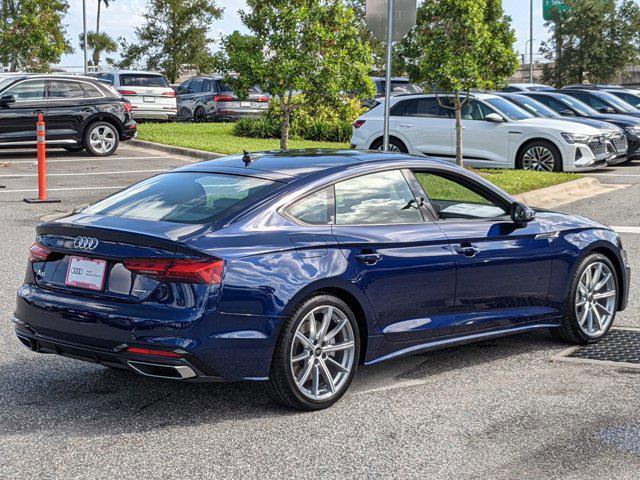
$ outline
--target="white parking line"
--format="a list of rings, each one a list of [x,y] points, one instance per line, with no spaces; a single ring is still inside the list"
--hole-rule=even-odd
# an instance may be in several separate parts
[[[152,173],[165,172],[169,169],[146,169],[144,170],[127,170],[119,171],[97,172],[68,173],[47,173],[47,177],[54,177],[76,176],[99,175],[131,174],[138,173]],[[32,177],[36,177],[38,176],[37,172],[32,174],[6,174],[0,175],[0,178]]]
[[[624,174],[604,173],[589,173],[586,175],[593,176],[601,176],[620,177],[640,177],[640,174]],[[580,173],[583,174],[585,173]]]
[[[617,232],[620,233],[629,233],[640,234],[640,227],[628,226],[613,226],[609,228],[611,228]]]
[[[92,186],[90,187],[75,187],[53,188],[47,188],[47,192],[56,191],[65,191],[88,190],[119,190],[129,187],[127,186]],[[38,192],[38,189],[11,189],[13,190],[0,189],[0,194],[9,193],[23,193]]]
[[[48,164],[52,163],[73,162],[81,162],[92,163],[96,161],[109,161],[113,162],[115,160],[136,160],[159,159],[166,159],[169,157],[160,156],[149,156],[127,157],[120,157],[115,156],[111,157],[92,157],[70,158],[59,159],[55,158],[47,159],[46,163]],[[4,163],[17,164],[37,164],[37,159],[31,160],[3,160],[0,156],[0,165]]]

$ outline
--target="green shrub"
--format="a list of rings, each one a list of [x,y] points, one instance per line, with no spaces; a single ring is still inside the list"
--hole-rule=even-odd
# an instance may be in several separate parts
[[[296,98],[297,108],[292,112],[290,136],[308,140],[342,142],[349,141],[352,129],[351,124],[357,117],[365,111],[360,105],[360,101],[356,99],[345,99],[336,106],[332,106],[325,103],[313,105],[302,96]],[[272,99],[267,111],[256,118],[239,120],[235,125],[233,131],[234,135],[255,138],[279,138],[282,124],[280,102]]]

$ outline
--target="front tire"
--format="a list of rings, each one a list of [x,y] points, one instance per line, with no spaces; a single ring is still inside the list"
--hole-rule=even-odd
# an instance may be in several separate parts
[[[267,391],[274,401],[289,407],[301,410],[310,411],[327,408],[339,400],[349,387],[357,367],[360,351],[360,334],[357,322],[353,313],[347,304],[338,298],[330,295],[318,294],[301,303],[283,326],[274,351]]]
[[[619,291],[619,282],[615,268],[611,261],[602,254],[590,254],[580,262],[575,272],[569,296],[566,301],[565,314],[560,327],[550,330],[554,336],[568,342],[582,345],[592,343],[597,343],[607,335],[614,321],[618,305]]]
[[[98,121],[88,126],[85,132],[83,142],[84,146],[89,154],[100,157],[112,155],[117,150],[119,143],[119,135],[116,127],[110,123],[102,121]]]
[[[544,140],[533,140],[520,149],[517,160],[517,167],[524,170],[548,172],[560,172],[563,170],[562,165],[562,157],[558,148],[551,142]]]

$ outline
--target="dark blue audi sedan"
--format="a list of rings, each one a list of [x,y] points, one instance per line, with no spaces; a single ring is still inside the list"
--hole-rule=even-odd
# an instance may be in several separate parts
[[[18,294],[14,321],[19,339],[35,352],[58,354],[162,378],[192,381],[244,380],[263,381],[276,402],[310,411],[330,406],[346,392],[359,364],[372,364],[401,355],[539,329],[549,329],[554,335],[577,344],[596,342],[608,333],[617,311],[626,308],[630,270],[619,236],[610,229],[588,219],[547,211],[533,211],[470,171],[443,162],[401,154],[351,151],[274,152],[230,157],[193,164],[147,179],[69,216],[38,225],[36,241],[30,248],[26,279]]]

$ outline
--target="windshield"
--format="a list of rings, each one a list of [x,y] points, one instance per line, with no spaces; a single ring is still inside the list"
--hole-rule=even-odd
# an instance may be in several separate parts
[[[552,109],[541,103],[527,97],[518,95],[519,96],[507,97],[511,100],[517,105],[533,114],[533,115],[542,117],[551,118],[561,118],[562,116],[558,113]]]
[[[533,115],[520,107],[503,98],[491,98],[486,100],[487,103],[499,110],[502,114],[506,115],[509,119],[514,120],[521,120],[525,119],[534,118],[534,115]]]
[[[152,74],[120,74],[120,86],[141,87],[164,87],[169,88],[169,85],[167,81],[162,75]]]
[[[617,109],[621,111],[630,113],[639,111],[637,109],[628,103],[621,99],[607,92],[600,91],[594,92],[598,97],[612,105]]]
[[[554,98],[556,98],[563,103],[569,106],[580,114],[588,116],[597,115],[600,113],[588,105],[568,95],[564,94],[554,94]]]
[[[159,175],[143,181],[92,205],[83,210],[82,213],[156,221],[193,224],[204,224],[213,222],[233,207],[240,207],[256,200],[260,197],[279,186],[278,182],[245,176],[210,173],[184,172],[173,172]]]
[[[7,77],[0,77],[0,91],[10,84],[15,81],[18,77],[14,76],[9,76]]]

